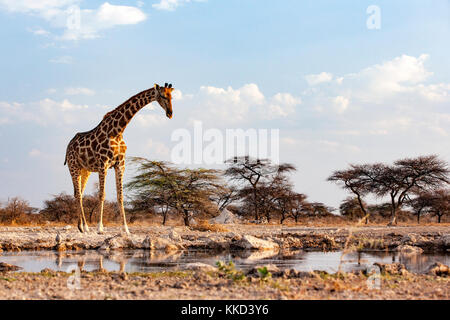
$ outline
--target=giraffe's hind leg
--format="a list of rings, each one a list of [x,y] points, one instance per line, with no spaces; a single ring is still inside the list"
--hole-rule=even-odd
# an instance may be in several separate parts
[[[105,170],[99,172],[99,218],[98,229],[98,233],[102,234],[104,232],[103,223],[104,199],[105,201],[105,182],[107,171]]]
[[[91,173],[90,171],[83,169],[81,171],[81,197],[82,199],[85,190],[88,179]],[[82,201],[81,201],[80,205],[82,209],[82,217],[85,231],[88,232],[89,232],[89,228],[84,214],[84,210],[83,208]]]
[[[89,232],[89,228],[86,222],[82,201],[82,183],[81,185],[82,177],[82,170],[77,169],[79,170],[71,170],[72,179],[74,187],[74,196],[77,202],[78,206],[79,219],[78,224],[78,229],[82,232]],[[87,182],[87,177],[86,180]]]

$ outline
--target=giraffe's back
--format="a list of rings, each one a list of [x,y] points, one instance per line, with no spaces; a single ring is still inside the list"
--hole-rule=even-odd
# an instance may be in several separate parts
[[[69,168],[82,168],[94,172],[98,172],[112,167],[118,165],[124,165],[126,146],[121,135],[114,137],[107,137],[104,132],[94,129],[90,131],[77,133],[69,143],[66,153],[66,160],[69,164]]]

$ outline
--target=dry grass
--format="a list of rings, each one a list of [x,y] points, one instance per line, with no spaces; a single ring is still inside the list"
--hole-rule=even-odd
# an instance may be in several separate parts
[[[223,226],[218,224],[211,224],[206,220],[199,220],[197,224],[195,226],[191,226],[191,229],[194,230],[204,232],[208,231],[215,232],[227,232],[231,231],[229,230]]]

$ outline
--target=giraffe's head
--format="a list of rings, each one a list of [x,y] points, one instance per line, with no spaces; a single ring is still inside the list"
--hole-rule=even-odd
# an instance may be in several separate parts
[[[165,83],[164,87],[160,86],[157,84],[155,84],[156,94],[156,100],[165,111],[168,118],[171,119],[173,114],[172,105],[172,90],[173,92],[172,84]]]

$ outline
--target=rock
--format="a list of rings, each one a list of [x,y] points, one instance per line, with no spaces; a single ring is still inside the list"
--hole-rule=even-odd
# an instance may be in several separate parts
[[[225,208],[222,211],[218,216],[208,221],[212,224],[230,224],[239,223],[240,221],[238,217],[237,217],[230,211]]]
[[[56,245],[55,248],[56,250],[60,252],[67,251],[67,247],[64,243],[60,243]]]
[[[441,246],[442,246],[444,250],[450,250],[450,234],[445,234],[447,235],[443,235],[440,239]]]
[[[147,236],[144,240],[142,244],[144,249],[157,250],[163,250],[167,252],[170,251],[174,251],[178,250],[183,249],[182,245],[180,244],[178,245],[172,242],[171,240],[158,237],[152,238],[151,236]]]
[[[272,241],[264,240],[248,235],[244,235],[241,239],[233,242],[232,245],[233,248],[237,248],[247,250],[278,250],[280,246],[276,243]]]
[[[72,226],[68,225],[64,227],[63,230],[67,231],[72,229]]]
[[[379,267],[381,273],[395,275],[404,275],[408,274],[408,272],[403,264],[399,263],[386,264],[380,263],[374,263],[374,265]]]
[[[187,270],[200,271],[209,272],[213,271],[211,272],[217,271],[217,268],[208,264],[197,262],[193,263],[190,263],[186,264],[184,269]]]
[[[423,253],[423,249],[419,247],[407,245],[400,245],[394,250],[401,254],[406,255],[412,255],[419,254]]]
[[[426,274],[438,276],[449,276],[450,274],[450,269],[448,266],[438,262],[430,266],[426,272]]]
[[[62,238],[59,232],[58,232],[56,237],[55,240],[57,244],[60,244],[62,242]]]
[[[168,238],[176,242],[180,243],[182,242],[182,238],[181,237],[176,231],[172,230],[169,234]]]
[[[249,270],[247,274],[250,275],[259,275],[258,269],[267,268],[267,271],[271,273],[272,275],[276,274],[275,275],[279,273],[282,274],[282,272],[276,265],[272,264],[267,264],[269,265],[259,265],[255,266]]]
[[[21,267],[5,263],[1,262],[0,263],[0,272],[16,271],[22,269]]]
[[[57,273],[55,270],[49,268],[45,268],[41,270],[40,273],[49,274],[53,275]]]
[[[101,245],[99,249],[102,250],[109,250],[126,249],[130,249],[135,248],[135,246],[132,240],[127,236],[123,234],[118,234],[118,235],[105,239]]]

